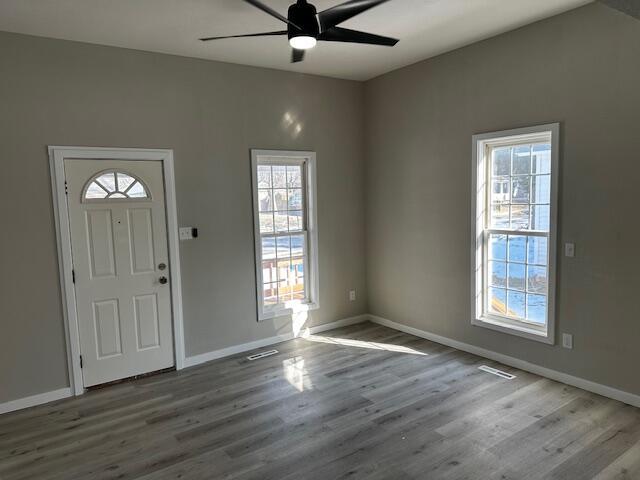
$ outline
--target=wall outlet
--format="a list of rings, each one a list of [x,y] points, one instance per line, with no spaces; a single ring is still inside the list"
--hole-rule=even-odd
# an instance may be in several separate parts
[[[575,244],[573,243],[565,243],[565,256],[568,257],[572,258],[575,257]]]
[[[351,290],[349,293],[349,300],[352,301],[352,302],[356,300],[356,292],[355,290]]]
[[[562,338],[562,344],[564,348],[571,349],[573,348],[573,338],[572,334],[563,333]]]

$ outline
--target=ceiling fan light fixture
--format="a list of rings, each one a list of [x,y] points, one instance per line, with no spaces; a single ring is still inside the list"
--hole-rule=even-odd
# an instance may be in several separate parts
[[[305,50],[310,49],[316,46],[317,41],[315,37],[311,36],[302,35],[300,36],[295,36],[289,39],[290,46],[295,49],[300,50]]]

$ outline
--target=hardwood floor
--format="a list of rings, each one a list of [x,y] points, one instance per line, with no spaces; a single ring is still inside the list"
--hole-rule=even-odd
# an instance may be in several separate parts
[[[640,410],[599,396],[384,327],[366,323],[276,345],[279,354],[249,363],[245,353],[178,372],[168,373],[106,388],[77,398],[0,416],[0,478],[4,480],[31,479],[256,479],[370,479],[490,479],[640,479]],[[510,381],[477,369],[485,363],[517,375]]]

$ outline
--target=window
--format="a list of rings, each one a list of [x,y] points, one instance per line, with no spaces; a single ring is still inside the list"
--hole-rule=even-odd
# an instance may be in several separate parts
[[[472,270],[473,324],[549,343],[554,343],[555,264],[558,145],[559,124],[542,126],[474,136],[474,182],[473,259]]]
[[[315,152],[295,152],[252,150],[253,186],[258,308],[258,316],[260,320],[311,309],[318,307],[317,274],[317,237],[315,213]]]
[[[83,190],[82,201],[89,201],[119,199],[131,200],[132,199],[149,199],[150,197],[148,190],[142,181],[130,174],[119,171],[105,171],[91,178]]]

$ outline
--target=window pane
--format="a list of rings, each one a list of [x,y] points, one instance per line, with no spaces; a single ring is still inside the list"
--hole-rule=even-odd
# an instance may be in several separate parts
[[[531,170],[530,144],[525,146],[519,146],[514,149],[513,163],[512,170],[512,175],[519,175],[523,174],[526,175],[530,174]]]
[[[279,303],[284,304],[292,300],[292,289],[288,282],[289,281],[284,280],[279,282],[278,295]]]
[[[293,235],[290,237],[291,241],[291,256],[302,256],[304,253],[304,249],[305,239],[304,235]]]
[[[506,260],[507,248],[507,235],[500,235],[490,234],[489,239],[489,253],[490,259],[501,260]]]
[[[273,188],[286,188],[286,166],[272,166],[272,184]]]
[[[266,238],[262,238],[261,242],[262,244],[262,260],[276,259],[275,237],[268,237]]]
[[[300,187],[302,186],[302,176],[301,172],[302,170],[301,166],[287,166],[287,186],[291,188]]]
[[[289,277],[290,263],[290,259],[281,260],[279,259],[277,263],[277,273],[279,282],[286,282]],[[282,286],[282,284],[279,285]]]
[[[259,190],[258,198],[259,206],[259,211],[262,212],[272,211],[273,209],[272,194],[272,190]]]
[[[263,298],[265,306],[273,306],[277,304],[277,283],[263,284]]]
[[[289,225],[289,231],[299,231],[303,229],[303,220],[302,211],[288,211]]]
[[[290,249],[290,237],[286,236],[287,237],[277,237],[277,255],[278,259],[287,259],[291,256]]]
[[[302,209],[302,189],[288,189],[288,210],[298,210]]]
[[[551,144],[540,144],[533,146],[532,159],[532,169],[533,173],[542,174],[546,174],[551,172]]]
[[[290,283],[292,287],[292,296],[294,300],[304,300],[306,295],[305,296],[304,273],[304,267],[303,258],[292,260],[291,268]]]
[[[116,190],[115,185],[115,176],[113,172],[109,172],[104,174],[97,178],[97,181],[102,185],[110,192],[112,192]]]
[[[500,314],[506,314],[506,290],[497,288],[489,288],[488,304],[489,311]]]
[[[531,205],[531,229],[545,231],[549,231],[550,225],[550,205]]]
[[[287,213],[285,212],[275,212],[274,216],[275,226],[275,231],[278,232],[284,232],[288,231],[288,222]]]
[[[530,184],[531,176],[522,176],[520,177],[512,177],[512,203],[521,204],[525,204],[529,203],[530,194]]]
[[[107,192],[95,182],[92,182],[87,189],[85,196],[85,198],[90,199],[101,199],[107,197]]]
[[[511,212],[510,227],[513,229],[529,229],[530,221],[530,209],[529,205],[511,205]]]
[[[132,198],[145,198],[148,196],[144,188],[139,182],[135,182],[129,189],[127,192],[127,195]]]
[[[132,177],[124,173],[117,173],[117,176],[118,190],[122,192],[125,192],[129,186],[135,182],[136,180]]]
[[[271,188],[272,185],[271,180],[271,167],[267,165],[259,165],[257,168],[257,174],[258,188]]]
[[[543,325],[546,324],[547,306],[547,297],[543,295],[527,295],[527,319],[533,322],[538,323]]]
[[[260,233],[273,233],[274,229],[273,220],[273,213],[259,213],[260,227]]]
[[[542,266],[533,266],[529,265],[527,271],[527,290],[532,293],[546,294],[548,282],[547,277],[547,268]]]
[[[280,210],[282,211],[287,210],[287,189],[277,189],[273,191],[273,198],[275,210]]]
[[[272,260],[268,261],[262,261],[262,269],[263,283],[269,283],[273,282],[277,280],[276,266],[275,261]]]
[[[493,150],[492,155],[492,175],[495,176],[510,175],[511,154],[511,150],[510,146],[505,148],[498,148]]]
[[[546,265],[547,263],[547,238],[541,237],[529,237],[528,242],[527,262],[531,264]]]
[[[291,268],[289,260],[283,261],[278,259],[278,292],[279,302],[282,303],[291,300],[291,288],[289,280],[290,278],[290,272]]]
[[[523,291],[525,290],[525,264],[517,264],[509,263],[508,266],[508,288]]]
[[[510,201],[510,197],[509,193],[510,189],[510,182],[508,176],[503,178],[492,179],[491,200],[492,204],[501,203],[507,203]]]
[[[531,203],[544,204],[550,203],[550,175],[541,175],[532,177],[532,184]]]
[[[125,199],[128,197],[123,194],[119,192],[117,192],[109,195],[109,198],[116,198],[121,199]]]
[[[492,205],[490,212],[490,223],[491,227],[496,228],[509,228],[509,205]]]
[[[518,262],[523,263],[525,262],[526,236],[513,235],[509,235],[508,242],[508,261],[513,262]]]
[[[507,265],[505,262],[501,262],[491,261],[489,264],[489,281],[490,285],[503,288],[506,287],[506,283]]]
[[[520,292],[508,291],[508,298],[507,302],[508,310],[508,315],[519,318],[525,318],[525,294]]]

